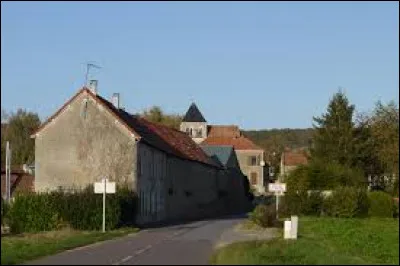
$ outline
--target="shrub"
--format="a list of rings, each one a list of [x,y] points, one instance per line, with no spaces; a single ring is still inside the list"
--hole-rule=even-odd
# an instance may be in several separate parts
[[[368,193],[369,203],[369,208],[368,215],[374,217],[393,217],[394,212],[393,205],[393,199],[390,194],[387,193],[382,191],[376,191]]]
[[[263,227],[271,227],[275,225],[276,225],[276,214],[275,205],[270,205],[260,204],[251,212],[250,217],[250,221],[251,219],[254,223]]]
[[[368,213],[368,204],[369,206],[366,190],[361,188],[347,187],[339,187],[333,191],[332,195],[327,197],[323,202],[323,211],[325,215],[336,217],[346,218],[361,217],[365,217]]]
[[[317,160],[313,160],[307,165],[300,166],[291,172],[287,178],[287,183],[288,191],[296,191],[319,190],[329,190],[341,186],[359,186],[364,184],[364,177],[363,172],[359,169],[347,167],[336,163]]]
[[[311,191],[305,198],[301,211],[302,214],[307,215],[312,215],[317,216],[321,215],[322,208],[323,202],[323,197],[321,192],[317,191]]]
[[[305,191],[301,191],[295,192],[289,191],[291,192],[286,193],[284,197],[282,197],[279,206],[279,215],[284,217],[288,217],[292,215],[314,215],[319,216],[322,211],[323,201],[323,197],[321,192],[317,191],[311,191],[309,194]]]
[[[75,229],[82,230],[98,230],[102,228],[103,210],[103,199],[101,194],[94,194],[92,185],[82,191],[67,192],[57,191],[48,193],[17,195],[9,213],[11,230],[16,233],[23,232],[32,232],[52,230],[68,225]],[[136,197],[134,193],[127,188],[120,187],[115,194],[107,195],[106,202],[106,226],[107,230],[113,229],[119,226],[133,225],[136,211]]]
[[[8,212],[9,208],[9,204],[1,198],[1,225],[3,225],[7,223]]]
[[[49,194],[37,194],[30,193],[26,194],[21,194],[16,196],[9,211],[10,230],[15,233],[28,232],[48,231],[56,229],[60,222],[60,216],[55,207],[55,202],[51,201],[51,198]]]

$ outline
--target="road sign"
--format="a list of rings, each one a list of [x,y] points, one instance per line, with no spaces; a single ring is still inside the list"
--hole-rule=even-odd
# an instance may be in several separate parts
[[[268,187],[269,191],[271,192],[275,192],[280,194],[284,192],[286,192],[286,183],[270,183]]]
[[[95,182],[94,187],[94,192],[97,194],[101,194],[105,191],[103,190],[106,189],[106,193],[109,194],[114,194],[116,191],[115,186],[115,182],[108,182],[108,179],[105,180],[106,181],[106,185],[105,183],[104,185],[104,178],[102,182]]]
[[[106,194],[111,194],[115,193],[115,182],[108,182],[108,178],[104,177],[101,182],[95,182],[94,190],[96,194],[103,194],[103,225],[102,227],[104,233],[105,231],[105,208]]]

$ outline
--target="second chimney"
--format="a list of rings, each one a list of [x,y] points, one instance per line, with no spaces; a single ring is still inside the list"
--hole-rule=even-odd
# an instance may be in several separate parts
[[[89,83],[89,88],[96,96],[97,92],[97,88],[98,82],[97,80],[90,80]]]
[[[112,103],[115,107],[115,108],[119,109],[120,107],[120,97],[119,93],[113,93],[112,98]]]

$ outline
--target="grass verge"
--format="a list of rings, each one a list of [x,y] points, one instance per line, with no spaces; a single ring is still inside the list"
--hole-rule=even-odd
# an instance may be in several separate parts
[[[97,231],[78,231],[70,229],[65,229],[58,231],[54,231],[31,234],[25,234],[5,236],[1,236],[1,264],[4,265],[18,264],[23,262],[54,254],[62,251],[114,238],[137,232],[138,228],[124,228],[104,233]]]
[[[299,219],[299,238],[296,240],[283,240],[282,238],[269,241],[256,241],[237,243],[224,247],[216,251],[211,259],[211,264],[241,264],[245,265],[258,264],[306,264],[310,265],[323,264],[399,264],[399,220],[388,218],[350,219],[318,218],[304,217]]]

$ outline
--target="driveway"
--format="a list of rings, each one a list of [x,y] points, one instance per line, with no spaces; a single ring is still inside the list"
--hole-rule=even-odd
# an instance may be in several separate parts
[[[198,221],[180,225],[167,226],[161,228],[147,229],[143,230],[136,234],[120,238],[75,249],[27,263],[31,265],[83,265],[127,265],[150,264],[167,265],[165,264],[178,265],[176,264],[185,265],[206,265],[212,253],[215,246],[224,232],[230,231],[235,225],[245,219],[245,215],[237,215],[218,219]]]

